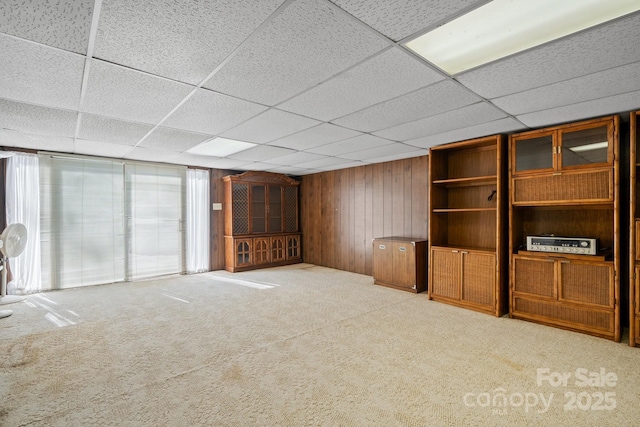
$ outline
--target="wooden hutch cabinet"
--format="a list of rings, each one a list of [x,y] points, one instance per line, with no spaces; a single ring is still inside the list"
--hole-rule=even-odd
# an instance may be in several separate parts
[[[516,318],[572,330],[610,339],[620,342],[620,276],[619,173],[618,160],[619,138],[619,117],[613,116],[603,118],[510,135],[510,161],[509,165],[510,187],[509,217],[510,221],[510,316]],[[582,245],[589,247],[595,238],[597,251],[591,254],[580,253]],[[533,242],[547,242],[541,246],[527,245],[527,237],[531,237]],[[577,239],[569,242],[561,238]]]
[[[630,238],[629,243],[630,251],[629,268],[630,266],[629,283],[629,344],[632,346],[640,346],[640,206],[638,196],[639,183],[638,178],[638,172],[640,172],[640,159],[638,159],[638,151],[640,147],[640,135],[638,131],[638,125],[640,118],[640,111],[631,112],[630,121],[630,221]]]
[[[472,140],[432,147],[429,156],[429,269],[428,295],[430,299],[498,316],[506,314],[508,305],[507,276],[507,247],[506,144],[503,136],[497,135]]]
[[[232,272],[301,262],[301,236],[299,232],[298,213],[298,182],[284,175],[265,172],[247,172],[240,174],[223,177],[225,198],[224,208],[225,226],[225,269]]]
[[[375,284],[402,290],[418,293],[427,289],[427,240],[408,237],[381,237],[373,240],[373,275]]]

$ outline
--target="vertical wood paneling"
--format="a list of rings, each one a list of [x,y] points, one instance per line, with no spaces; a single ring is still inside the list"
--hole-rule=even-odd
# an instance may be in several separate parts
[[[321,178],[319,174],[308,175],[307,179],[303,180],[300,185],[300,220],[301,227],[309,226],[312,230],[321,228],[322,207]],[[302,234],[302,250],[303,258],[306,262],[314,264],[321,264],[321,239],[319,233]]]
[[[224,269],[225,263],[224,228],[224,216],[223,211],[217,211],[211,210],[210,221],[210,266],[211,270],[217,270]],[[224,194],[223,177],[234,173],[233,171],[214,169],[210,169],[210,203],[224,203]]]
[[[354,228],[354,267],[353,271],[361,274],[365,274],[366,268],[366,218],[366,196],[365,173],[365,166],[353,169],[354,177],[353,195],[354,205],[353,220]]]
[[[336,208],[335,191],[335,173],[331,171],[321,174],[322,188],[322,197],[320,201],[322,208],[322,221],[320,229],[321,237],[321,265],[329,267],[335,267],[334,263],[336,247],[334,238],[335,228],[335,212]],[[318,229],[311,229],[307,232],[318,233]],[[306,234],[303,227],[303,235]]]
[[[400,161],[391,162],[391,167],[392,175],[390,181],[392,184],[392,222],[391,235],[396,236],[402,236],[404,232],[404,212],[405,208],[404,185],[403,160],[398,160]]]
[[[404,212],[402,236],[412,236],[412,215],[413,211],[412,208],[413,204],[412,193],[412,176],[411,159],[405,159],[403,162],[403,175],[404,181],[403,190]]]
[[[393,162],[387,162],[383,164],[383,236],[390,236],[394,235],[393,203],[393,189],[394,185],[393,166]]]
[[[373,185],[373,168],[370,164],[361,168],[364,170],[365,200],[364,204],[365,232],[365,259],[364,274],[371,275],[373,274],[373,266],[372,262],[373,254],[372,241],[374,237],[374,232],[373,221],[374,216]]]
[[[301,187],[301,224],[303,236],[303,253],[305,262],[370,275],[373,271],[373,253],[372,242],[374,238],[394,235],[421,238],[427,238],[427,156],[417,158],[394,161],[303,176]],[[305,248],[306,245],[314,245],[315,249]]]
[[[374,192],[373,197],[374,201],[373,212],[373,238],[381,237],[385,237],[384,226],[384,164],[381,163],[370,166],[373,168],[373,184],[374,182],[373,190]]]
[[[336,245],[335,249],[336,255],[334,262],[334,267],[342,270],[346,270],[345,255],[348,255],[347,238],[344,232],[347,225],[344,219],[344,210],[347,200],[344,196],[343,185],[345,170],[340,170],[334,171],[335,195],[335,210],[336,214],[335,219],[334,240]]]
[[[424,156],[411,159],[412,180],[411,191],[412,206],[411,223],[411,237],[428,239],[428,229],[427,225],[428,221],[428,156]]]

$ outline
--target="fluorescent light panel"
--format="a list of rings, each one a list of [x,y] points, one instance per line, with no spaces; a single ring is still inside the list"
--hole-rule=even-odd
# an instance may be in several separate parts
[[[583,145],[573,147],[569,147],[570,150],[574,152],[578,152],[591,151],[600,149],[604,149],[608,148],[608,143],[606,140],[605,142],[601,142]]]
[[[241,141],[223,138],[215,138],[204,142],[188,150],[187,153],[199,155],[223,157],[251,148],[257,145],[257,144]]]
[[[405,44],[407,47],[449,74],[455,74],[568,35],[633,12],[640,10],[640,0],[494,0]]]

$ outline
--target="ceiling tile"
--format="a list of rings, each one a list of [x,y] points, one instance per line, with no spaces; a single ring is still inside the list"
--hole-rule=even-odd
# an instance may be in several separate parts
[[[218,134],[233,127],[266,110],[268,107],[235,98],[204,89],[199,89],[164,122],[163,126],[171,127],[189,131],[213,134]]]
[[[168,0],[144,1],[110,0],[103,3],[96,39],[94,57],[191,84],[198,84],[208,75],[281,4],[283,0],[263,0],[258,2],[250,0],[216,0],[195,2],[191,0]]]
[[[74,147],[73,138],[47,135],[39,135],[22,132],[0,129],[0,146],[11,147],[15,147],[38,150],[71,153]]]
[[[517,115],[563,106],[586,101],[640,90],[640,62],[631,64],[546,86],[491,100],[491,102],[510,114]]]
[[[133,146],[153,128],[151,125],[124,121],[86,113],[82,113],[80,121],[80,127],[78,137],[85,140],[105,142],[106,143]]]
[[[183,164],[187,165],[220,169],[234,169],[240,166],[245,165],[250,162],[242,160],[238,160],[202,155],[196,155],[188,153],[182,153],[175,155],[173,162],[177,164]]]
[[[365,132],[371,132],[413,121],[463,107],[480,101],[482,99],[454,81],[447,80],[368,108],[332,121],[336,124]]]
[[[176,153],[164,150],[160,150],[144,147],[133,147],[124,157],[125,159],[146,161],[155,162],[172,163],[176,163]]]
[[[314,0],[298,0],[288,5],[257,37],[244,47],[217,73],[204,86],[223,93],[269,105],[275,105],[321,82],[389,46],[389,43],[346,14],[340,13],[330,3]]]
[[[325,121],[329,121],[378,103],[404,94],[444,79],[441,74],[431,69],[411,55],[405,51],[398,48],[392,48],[337,76],[278,106],[278,108]]]
[[[266,112],[259,115],[228,131],[220,135],[224,137],[248,142],[265,143],[284,137],[319,124],[318,121],[290,113],[274,109],[271,109]]]
[[[361,160],[365,161],[368,159],[390,156],[413,151],[416,151],[415,147],[406,145],[401,143],[393,143],[373,148],[350,153],[347,153],[340,156],[342,158],[354,160]]]
[[[281,165],[272,164],[270,163],[258,162],[254,162],[252,163],[248,163],[239,167],[237,169],[249,171],[267,171],[275,168],[282,167]]]
[[[317,170],[322,171],[329,171],[341,169],[352,168],[363,166],[367,164],[367,162],[353,161],[347,161],[344,163],[333,162],[332,164],[322,167],[318,167]]]
[[[213,137],[211,135],[189,132],[163,127],[157,127],[138,146],[177,152],[183,152]]]
[[[339,156],[343,154],[354,152],[389,144],[392,141],[371,135],[365,134],[360,136],[316,147],[309,150],[309,152],[332,156]]]
[[[82,54],[86,54],[93,9],[94,0],[69,0],[53,1],[31,0],[3,0],[0,4],[0,28],[3,33],[34,41],[39,43]]]
[[[398,2],[391,2],[387,0],[330,0],[354,16],[393,40],[398,41],[423,29],[431,27],[448,20],[447,18],[473,6],[486,3],[486,0],[406,0]]]
[[[295,153],[294,150],[272,146],[264,145],[260,145],[228,156],[229,158],[243,160],[250,162],[264,161],[269,163],[273,163],[273,159],[279,157]]]
[[[313,171],[308,169],[292,166],[281,166],[270,170],[268,171],[272,172],[293,176],[302,175],[307,174],[315,172]]]
[[[82,111],[129,121],[156,124],[161,120],[191,91],[193,87],[101,61],[93,60],[91,64],[87,89]]]
[[[521,121],[526,125],[534,128],[582,120],[589,118],[596,117],[623,112],[640,109],[640,91],[632,92],[570,105],[533,113],[516,116]]]
[[[74,146],[74,153],[79,154],[116,158],[120,158],[124,156],[132,150],[132,146],[102,142],[80,139],[76,139]]]
[[[457,129],[459,129],[461,125],[466,126],[493,121],[507,115],[493,106],[485,102],[481,102],[452,111],[379,131],[374,134],[392,140],[404,141]]]
[[[327,123],[322,124],[276,140],[268,144],[283,147],[294,149],[302,151],[319,145],[326,144],[360,135],[360,132]]]
[[[316,154],[305,152],[297,152],[280,157],[274,158],[269,160],[269,162],[279,165],[296,166],[301,163],[308,162],[324,158],[324,156]]]
[[[2,55],[0,62],[0,97],[12,99],[18,101],[58,108],[69,109],[78,109],[85,58],[76,54],[39,45],[35,43],[17,39],[0,33],[0,51]]]
[[[480,137],[485,136],[526,130],[527,127],[512,117],[505,118],[473,126],[465,127],[412,140],[405,141],[405,143],[411,145],[422,148],[428,148],[432,146],[453,142],[457,142]]]
[[[0,126],[6,129],[15,130],[44,135],[63,136],[74,137],[78,113],[72,111],[55,109],[16,102],[0,98]]]
[[[630,40],[640,40],[640,12],[635,14],[541,46],[459,75],[457,79],[463,84],[483,97],[494,98],[562,81],[619,66],[640,61],[640,49]]]
[[[348,164],[353,162],[352,160],[339,158],[335,157],[325,156],[323,158],[303,163],[298,164],[297,167],[304,168],[321,170],[326,167]]]
[[[409,151],[381,157],[368,159],[365,161],[368,163],[379,163],[392,161],[417,157],[425,156],[429,154],[429,151],[425,149],[420,149],[422,150]]]

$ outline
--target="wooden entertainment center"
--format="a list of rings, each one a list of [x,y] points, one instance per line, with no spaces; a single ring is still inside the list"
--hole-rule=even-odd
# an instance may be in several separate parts
[[[299,182],[281,174],[262,172],[247,172],[224,177],[225,251],[225,270],[233,272],[297,263],[301,262],[301,235],[299,231],[298,208],[298,190]]]
[[[509,247],[510,259],[510,317],[518,318],[586,333],[620,342],[620,280],[619,167],[618,162],[619,140],[619,117],[613,116],[604,118],[510,135],[510,161],[509,165],[510,195],[509,211],[510,229]],[[527,236],[540,236],[597,239],[599,251],[594,255],[575,254],[568,248],[551,248],[562,252],[526,250]]]

